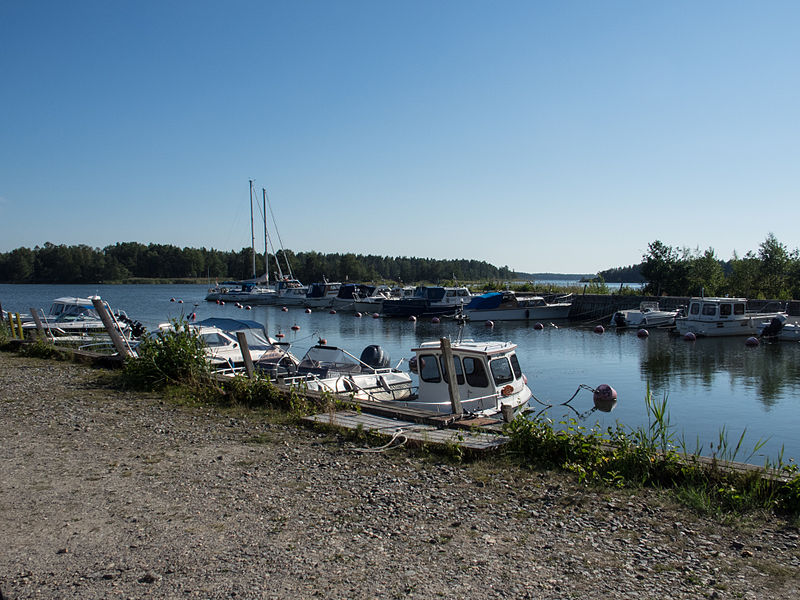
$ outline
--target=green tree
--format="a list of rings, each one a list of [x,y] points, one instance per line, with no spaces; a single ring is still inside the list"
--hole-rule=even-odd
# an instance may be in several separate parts
[[[722,265],[716,257],[713,249],[709,248],[701,255],[696,256],[689,261],[687,267],[687,278],[688,288],[687,293],[692,295],[699,294],[702,289],[705,295],[714,296],[722,294],[725,286],[725,277]]]

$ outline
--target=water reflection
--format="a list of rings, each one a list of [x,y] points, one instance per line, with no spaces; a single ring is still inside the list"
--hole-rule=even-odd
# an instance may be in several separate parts
[[[641,371],[644,379],[650,382],[653,387],[665,388],[678,383],[684,386],[700,385],[709,390],[717,385],[721,376],[726,375],[730,386],[744,386],[755,390],[760,401],[768,407],[789,393],[795,393],[799,390],[800,372],[800,344],[780,343],[763,344],[757,347],[747,347],[741,337],[721,338],[705,338],[689,343],[677,336],[661,335],[651,337],[646,344],[641,345]]]

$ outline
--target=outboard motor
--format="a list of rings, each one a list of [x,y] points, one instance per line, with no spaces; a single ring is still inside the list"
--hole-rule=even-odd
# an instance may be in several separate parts
[[[628,324],[626,322],[625,315],[621,312],[616,312],[613,317],[614,322],[617,327],[624,327]]]
[[[390,364],[390,358],[382,348],[378,345],[370,345],[363,350],[360,357],[360,361],[375,369],[382,368],[388,368]]]
[[[782,330],[788,317],[782,314],[778,314],[772,318],[770,322],[764,329],[761,334],[761,335],[766,337],[775,336]]]

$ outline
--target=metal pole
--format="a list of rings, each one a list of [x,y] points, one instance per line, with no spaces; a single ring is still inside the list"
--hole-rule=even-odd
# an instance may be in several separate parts
[[[253,186],[254,180],[250,180],[250,202],[251,224],[251,242],[252,264],[252,278],[255,279],[256,277],[256,267],[255,244],[254,228],[253,215]]]

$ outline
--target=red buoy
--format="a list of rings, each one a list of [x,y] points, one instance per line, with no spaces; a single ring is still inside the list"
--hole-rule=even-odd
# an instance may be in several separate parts
[[[359,312],[355,312],[354,315],[357,318],[361,318],[362,316],[363,315]]]
[[[696,335],[692,332],[688,332],[684,335],[683,339],[686,341],[695,341],[696,339]]]
[[[380,317],[379,313],[375,312],[377,313],[373,313],[372,317],[376,319]]]
[[[284,312],[288,312],[288,307],[284,306],[280,309]]]
[[[305,311],[307,314],[312,312],[311,308],[306,308]]]
[[[640,338],[647,338],[649,335],[649,331],[646,329],[642,328],[637,331],[637,336]]]
[[[175,302],[176,300],[174,297],[172,298],[170,298],[170,302]]]
[[[544,325],[541,323],[538,322],[534,324],[534,329],[537,330],[542,330],[544,329]]]
[[[488,328],[494,327],[494,322],[490,320],[486,320],[488,321],[485,321],[485,327],[490,327]]]
[[[609,412],[613,409],[617,402],[617,392],[610,386],[606,384],[600,384],[593,392],[593,401],[596,408],[603,412]]]
[[[745,340],[745,345],[749,347],[755,347],[760,345],[760,340],[756,337],[751,337],[753,336],[749,337]]]
[[[436,324],[440,323],[440,319],[438,317],[434,317],[431,319],[431,323]]]
[[[603,326],[602,325],[598,325],[594,328],[594,332],[598,334],[602,334],[605,331]]]
[[[333,309],[332,308],[329,312],[329,314],[336,314],[336,311]]]
[[[280,332],[276,334],[276,337],[280,339],[284,337],[284,334]]]
[[[298,331],[300,330],[300,326],[296,325],[291,326],[291,329],[294,331]]]
[[[318,345],[327,345],[327,340],[324,338],[319,338],[318,343]]]
[[[417,319],[417,317],[412,315],[413,316],[409,316],[408,321],[413,322],[415,322]]]

